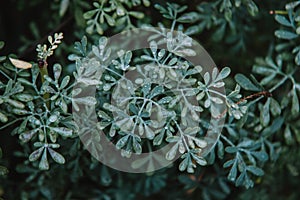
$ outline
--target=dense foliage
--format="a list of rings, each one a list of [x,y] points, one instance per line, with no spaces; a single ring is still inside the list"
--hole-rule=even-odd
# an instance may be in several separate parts
[[[300,88],[300,1],[281,1],[227,0],[201,1],[111,0],[89,1],[80,0],[32,1],[19,0],[5,3],[0,10],[0,77],[0,199],[165,199],[300,199],[298,188],[300,164],[299,160],[300,128],[299,106]],[[122,172],[111,168],[98,162],[97,152],[103,151],[101,130],[114,144],[124,159],[159,149],[166,145],[173,147],[162,155],[167,161],[180,157],[170,165],[157,171],[138,174]],[[112,35],[138,27],[149,32],[146,42],[149,48],[133,51],[121,48],[123,44],[111,45],[108,40]],[[217,63],[209,69],[191,62],[186,58],[200,55],[193,49],[193,39],[201,43]],[[215,133],[214,143],[204,137],[212,118],[224,120],[223,130]],[[153,160],[138,160],[131,165],[137,169],[145,165],[151,171]],[[92,95],[86,93],[88,86],[95,86],[96,94]],[[134,71],[139,75],[132,80],[126,75]],[[223,112],[217,111],[220,105],[225,106]],[[83,134],[86,139],[84,146],[80,138]],[[93,117],[96,111],[96,123]]]

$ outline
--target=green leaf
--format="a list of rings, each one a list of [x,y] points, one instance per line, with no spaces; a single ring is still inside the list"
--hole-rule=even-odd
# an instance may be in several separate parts
[[[61,135],[61,136],[68,137],[72,136],[73,130],[69,129],[70,128],[60,127],[51,127],[52,130],[57,133]]]
[[[198,133],[200,131],[200,127],[196,126],[197,127],[188,127],[184,130],[184,134],[190,135],[194,135]]]
[[[15,108],[11,111],[15,114],[18,115],[25,115],[29,113],[27,110],[19,109]]]
[[[239,148],[243,147],[241,148],[248,148],[252,146],[253,146],[254,142],[253,140],[248,139],[246,140],[245,140],[239,143],[238,146]]]
[[[39,169],[42,170],[48,170],[49,168],[49,164],[47,158],[47,152],[45,148],[44,149],[43,154],[39,164]]]
[[[4,176],[5,175],[9,172],[8,169],[2,166],[0,166],[0,176]]]
[[[203,166],[207,165],[207,161],[202,157],[199,156],[195,154],[191,154],[193,158],[199,165]]]
[[[180,137],[175,135],[176,136],[171,135],[173,136],[168,136],[166,139],[167,142],[171,143],[176,142],[180,140]]]
[[[48,148],[48,150],[50,154],[54,161],[60,164],[64,164],[65,162],[65,160],[63,156],[57,152],[50,148]]]
[[[214,67],[212,73],[211,77],[212,75],[212,80],[215,80],[217,76],[218,70],[216,67]]]
[[[247,166],[246,170],[247,168],[247,172],[248,171],[257,176],[263,176],[264,175],[264,171],[261,169],[255,166]]]
[[[86,12],[86,14],[85,12],[83,16],[84,18],[85,19],[90,19],[99,11],[95,9],[96,10],[91,10]]]
[[[44,149],[44,146],[41,147],[30,154],[29,159],[29,161],[33,162],[40,158],[41,155]]]
[[[66,103],[63,99],[59,99],[61,100],[57,101],[59,106],[64,113],[67,113],[68,111],[68,107]]]
[[[285,5],[286,10],[290,10],[293,9],[299,5],[300,3],[299,1],[293,1]]]
[[[128,140],[130,135],[126,135],[124,136],[120,139],[118,141],[116,145],[116,148],[119,149],[123,148],[127,143]]]
[[[0,56],[0,62],[3,62],[6,58],[6,56]]]
[[[144,84],[142,88],[142,93],[143,91],[144,96],[148,95],[151,89],[151,83],[147,83],[145,84]]]
[[[270,83],[272,80],[273,82],[273,80],[276,76],[278,74],[274,73],[270,73],[270,74],[261,80],[261,85],[266,85]]]
[[[139,109],[137,108],[135,104],[131,103],[129,105],[129,109],[133,114],[137,115],[139,113]]]
[[[132,11],[128,12],[128,14],[138,19],[140,19],[144,18],[144,13],[135,11]]]
[[[11,105],[17,108],[24,109],[25,107],[25,105],[19,101],[11,99],[6,99],[6,102]]]
[[[213,40],[218,42],[219,41],[223,38],[225,33],[226,27],[226,23],[223,23],[219,28],[218,26],[217,32],[216,30],[212,36]]]
[[[218,140],[217,145],[218,149],[217,153],[219,158],[222,159],[224,156],[224,146],[222,141],[220,140]]]
[[[170,102],[173,98],[174,97],[168,96],[166,97],[164,97],[157,102],[159,104],[165,104]]]
[[[273,121],[271,125],[271,126],[268,127],[263,130],[261,134],[264,136],[268,136],[274,133],[279,130],[280,130],[281,127],[284,121],[285,120],[281,117],[279,117],[274,120]]]
[[[235,181],[237,176],[237,166],[236,162],[234,162],[230,171],[227,177],[230,181]]]
[[[291,111],[292,115],[297,116],[295,115],[299,114],[299,100],[297,95],[296,90],[294,90],[292,100],[292,106]]]
[[[60,5],[60,9],[59,12],[60,17],[64,16],[65,12],[66,14],[67,9],[69,6],[69,0],[62,0]]]
[[[224,78],[228,77],[229,73],[230,75],[231,69],[228,67],[224,67],[220,72],[217,77],[215,81],[223,80]]]
[[[167,152],[166,157],[167,160],[173,160],[175,158],[178,148],[178,143],[177,143]]]
[[[103,164],[101,171],[101,182],[104,186],[108,186],[112,181],[111,175],[110,174],[106,166],[104,165]]]
[[[54,64],[53,68],[53,72],[55,80],[58,80],[61,74],[62,70],[62,68],[60,64]]]
[[[97,99],[96,101],[95,97],[87,96],[89,97],[75,98],[72,100],[75,101],[77,103],[88,105],[89,105],[91,106],[96,104],[97,103]]]
[[[253,16],[255,16],[258,12],[258,8],[256,4],[252,1],[248,1],[247,4],[247,9],[249,13]]]
[[[294,39],[298,37],[298,35],[292,32],[284,30],[278,30],[276,31],[275,32],[275,36],[281,39],[285,39],[289,40]]]
[[[295,57],[295,61],[297,65],[300,65],[300,50],[299,50]]]
[[[227,168],[234,164],[235,160],[236,159],[232,159],[227,161],[223,164],[223,168]]]
[[[15,97],[19,100],[24,102],[28,102],[33,100],[34,99],[32,95],[28,94],[20,93],[21,94],[16,94]]]
[[[105,112],[101,110],[98,111],[98,116],[101,118],[108,120],[111,120],[111,117]]]
[[[205,140],[197,138],[193,138],[193,140],[198,147],[201,148],[205,148],[207,146],[207,142]]]
[[[142,152],[142,148],[139,142],[134,138],[133,139],[133,144],[132,145],[134,150],[136,154],[141,154]]]
[[[268,154],[264,151],[252,151],[251,154],[257,159],[262,162],[264,162],[268,160],[269,158]]]
[[[57,121],[58,117],[58,116],[54,114],[50,116],[48,120],[50,120],[48,121],[52,123],[56,121]]]
[[[246,171],[243,171],[238,177],[236,180],[235,185],[236,187],[237,185],[237,187],[242,185],[246,182],[245,177],[246,179]]]
[[[281,15],[276,15],[275,18],[276,21],[285,26],[292,27],[292,25],[287,19],[287,18]]]
[[[36,134],[39,129],[38,128],[28,131],[25,132],[19,135],[19,139],[23,142],[25,143],[27,142]]]
[[[0,41],[0,48],[1,50],[4,46],[6,44],[2,41]]]
[[[270,99],[268,99],[262,109],[260,113],[260,120],[261,124],[265,127],[269,124],[270,120]]]
[[[204,75],[204,79],[205,85],[209,85],[208,84],[210,80],[210,76],[209,72],[206,72]]]
[[[153,141],[153,145],[157,146],[161,144],[163,140],[164,132],[159,133],[161,134],[156,135]]]
[[[114,18],[107,14],[104,15],[107,22],[110,26],[115,26],[115,22],[116,23]]]
[[[237,82],[243,89],[251,91],[260,91],[260,88],[253,84],[247,77],[242,74],[237,74],[235,77],[235,79]]]
[[[237,147],[233,147],[229,146],[230,147],[226,147],[225,150],[227,153],[235,153],[239,150],[238,149]]]
[[[274,98],[269,98],[271,99],[270,102],[270,109],[273,116],[277,116],[281,114],[281,108],[279,104]]]
[[[23,78],[17,78],[18,82],[19,82],[25,85],[30,86],[33,84],[27,80]]]
[[[145,7],[149,7],[151,3],[150,4],[150,0],[142,0],[143,4]]]
[[[192,23],[196,22],[199,18],[199,14],[195,12],[188,12],[190,13],[185,13],[178,18],[177,21],[183,23]]]
[[[287,125],[284,130],[284,137],[287,144],[290,145],[294,143],[294,140],[292,136],[292,133],[289,126]]]
[[[1,112],[0,113],[0,120],[2,123],[6,123],[8,120],[7,116]]]
[[[172,58],[168,63],[168,65],[172,66],[176,64],[178,60],[176,57]]]
[[[179,165],[179,170],[182,171],[186,170],[187,167],[189,163],[189,159],[188,158],[184,158],[186,159],[183,159]]]
[[[60,85],[60,89],[61,89],[65,88],[68,84],[70,80],[70,76],[65,76],[62,81]]]
[[[153,130],[151,130],[153,129],[148,127],[148,126],[145,126],[145,129],[146,137],[151,140],[154,138],[155,134]]]

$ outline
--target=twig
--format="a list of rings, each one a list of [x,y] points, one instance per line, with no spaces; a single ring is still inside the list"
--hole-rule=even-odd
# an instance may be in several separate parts
[[[47,34],[43,37],[35,42],[23,52],[20,56],[20,58],[24,58],[25,56],[26,55],[35,50],[36,46],[41,43],[43,43],[46,39],[47,41],[48,35],[52,35],[56,32],[60,32],[58,31],[60,30],[70,22],[73,17],[74,16],[69,16],[71,17],[68,17],[65,21],[60,24],[52,31],[48,34]]]
[[[271,93],[267,91],[261,91],[263,92],[259,92],[245,97],[239,100],[236,104],[238,105],[242,103],[244,101],[248,99],[251,99],[257,97],[272,97],[272,93]],[[227,111],[227,109],[225,109],[222,113],[217,116],[216,119],[219,119],[225,115]]]

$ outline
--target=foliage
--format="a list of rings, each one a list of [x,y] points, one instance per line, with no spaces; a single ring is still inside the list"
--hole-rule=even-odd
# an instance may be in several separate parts
[[[220,0],[205,2],[184,1],[159,3],[142,0],[106,0],[102,1],[63,0],[53,2],[40,17],[53,14],[55,20],[46,27],[54,33],[47,37],[49,45],[42,43],[40,31],[35,22],[30,25],[32,33],[37,40],[36,44],[37,60],[29,63],[17,59],[21,55],[0,56],[0,128],[1,132],[0,167],[0,196],[9,199],[171,199],[232,199],[234,194],[234,199],[281,199],[298,199],[300,195],[296,190],[299,168],[300,123],[299,110],[300,84],[299,75],[300,55],[299,36],[300,32],[299,1],[292,2],[286,1],[274,4],[273,8],[286,10],[272,10],[267,18],[262,9],[269,9],[268,4],[251,0]],[[104,139],[98,132],[103,131],[108,139],[113,142],[123,157],[128,158],[135,154],[154,151],[166,145],[172,146],[162,157],[167,160],[179,159],[170,166],[160,170],[143,174],[131,174],[114,170],[100,163],[88,153],[79,136],[83,134],[89,138],[88,145],[94,151],[104,150],[99,141]],[[220,66],[224,59],[216,60],[220,70],[213,66],[209,69],[191,62],[186,57],[200,56],[195,50],[192,38],[200,40],[205,36],[210,44],[223,47],[216,48],[216,54],[228,56],[226,67]],[[122,49],[122,44],[110,45],[109,35],[131,29],[138,27],[151,33],[147,39],[148,49],[134,51]],[[212,118],[224,120],[223,132],[217,131],[216,141],[212,143],[204,137]],[[275,20],[274,32],[260,32],[258,23],[265,23]],[[78,126],[74,110],[84,115],[83,124],[91,128],[87,130]],[[71,30],[66,29],[63,34],[59,32],[64,20],[71,20],[75,22]],[[24,1],[19,1],[17,8],[25,10],[42,3],[38,0],[27,6]],[[286,189],[283,182],[295,190],[286,196],[278,195],[278,191]],[[23,44],[18,51],[23,51],[30,46],[31,40],[22,36]],[[264,41],[269,37],[269,49],[253,42],[253,35],[257,41]],[[138,161],[132,164],[137,168],[147,164],[151,170],[151,161]],[[262,48],[262,54],[257,53],[255,61],[246,54]],[[96,95],[86,95],[88,86],[96,86]],[[240,69],[230,63],[239,63],[241,68],[249,62],[254,66]],[[133,80],[125,74],[134,72],[138,75]],[[245,60],[236,58],[236,53],[242,53]],[[219,105],[225,105],[224,111],[218,111]],[[13,150],[5,141],[13,141]],[[97,123],[92,116],[93,112],[97,113]],[[0,42],[0,51],[4,46],[4,42]],[[27,65],[31,69],[25,69],[21,64]],[[13,60],[18,60],[20,64],[16,65]],[[75,45],[68,45],[76,39]],[[227,91],[220,92],[225,87]]]

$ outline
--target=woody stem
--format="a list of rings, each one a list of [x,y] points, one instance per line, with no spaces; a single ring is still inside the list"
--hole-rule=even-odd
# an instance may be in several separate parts
[[[45,81],[45,80],[44,76],[47,75],[48,75],[48,70],[47,68],[48,64],[45,59],[43,62],[43,65],[38,67],[40,68],[40,71],[42,85]],[[49,99],[49,93],[45,93],[43,96],[43,97],[45,100]],[[46,104],[47,106],[49,109],[49,102],[48,100]]]

